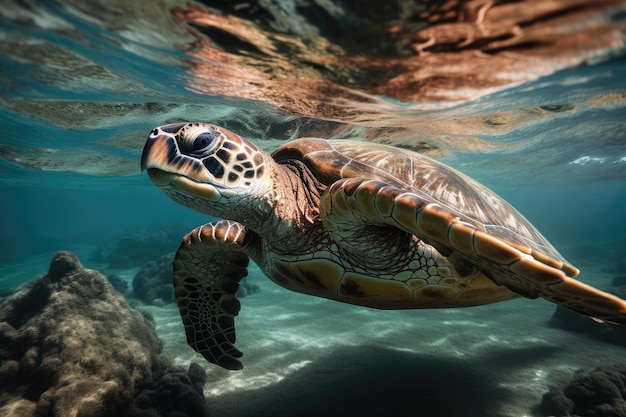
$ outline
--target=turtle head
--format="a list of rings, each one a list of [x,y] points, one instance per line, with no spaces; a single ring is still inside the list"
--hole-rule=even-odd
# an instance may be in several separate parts
[[[195,210],[214,216],[232,218],[231,214],[246,201],[260,203],[268,195],[271,188],[269,166],[273,161],[270,156],[252,143],[225,129],[209,123],[181,123],[161,126],[152,130],[144,148],[141,161],[141,170],[146,170],[151,180],[174,200]]]

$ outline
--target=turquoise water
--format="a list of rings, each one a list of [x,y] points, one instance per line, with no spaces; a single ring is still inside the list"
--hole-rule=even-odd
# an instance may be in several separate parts
[[[626,228],[626,67],[623,41],[588,59],[538,74],[508,84],[484,88],[466,100],[466,86],[446,92],[459,99],[413,102],[368,91],[375,104],[369,117],[294,110],[268,96],[229,93],[215,75],[197,74],[201,65],[228,67],[229,62],[207,61],[183,24],[172,17],[174,9],[186,7],[182,2],[147,3],[139,10],[133,5],[44,1],[8,4],[0,12],[0,32],[4,44],[0,58],[0,118],[4,134],[0,135],[0,289],[12,290],[46,271],[52,254],[60,249],[76,252],[87,267],[108,268],[93,252],[134,232],[175,226],[187,231],[209,220],[169,200],[139,169],[140,152],[152,127],[182,120],[201,120],[223,125],[250,139],[268,151],[287,140],[303,135],[377,141],[422,150],[491,187],[527,217],[570,262],[582,268],[581,280],[606,289],[614,277],[623,275]],[[403,373],[393,361],[411,361],[410,353],[429,351],[445,368],[448,380],[455,379],[453,368],[460,365],[462,375],[479,373],[479,359],[535,345],[538,359],[533,363],[531,352],[522,355],[527,366],[513,369],[514,359],[502,359],[509,376],[496,383],[505,390],[522,391],[518,400],[498,399],[490,415],[528,415],[550,383],[549,373],[566,373],[586,365],[597,366],[624,361],[624,348],[549,327],[552,305],[542,301],[519,300],[464,312],[375,312],[293,294],[277,288],[253,268],[250,279],[261,287],[261,292],[243,300],[241,336],[248,353],[244,374],[231,376],[207,366],[211,382],[204,389],[215,415],[252,415],[231,396],[239,388],[262,415],[288,415],[298,401],[312,410],[328,410],[290,390],[286,412],[269,400],[291,378],[302,387],[310,377],[314,396],[328,394],[313,367],[337,349],[342,362],[354,358],[359,367],[382,355],[382,360],[372,371],[390,379]],[[167,353],[181,363],[203,360],[186,346],[176,311],[171,304],[162,308],[145,306],[154,316]],[[427,366],[409,365],[409,371],[433,377],[438,372]],[[280,33],[275,22],[265,25],[260,14],[258,27],[270,34]],[[130,284],[137,267],[117,271]],[[262,348],[273,344],[285,355],[275,358]],[[388,323],[400,323],[389,338],[381,336]],[[241,45],[241,57],[255,59],[257,52]],[[303,28],[315,26],[302,10]],[[420,335],[408,323],[419,316]],[[337,377],[338,384],[355,383],[349,376]],[[295,27],[291,9],[285,5],[285,15]],[[621,23],[624,16],[615,11],[612,23]],[[358,402],[358,395],[351,391],[345,400]],[[485,365],[496,376],[499,363]],[[353,363],[346,368],[362,379]],[[354,80],[345,84],[359,92]],[[328,316],[343,317],[339,320],[323,321]],[[481,415],[477,407],[467,415]],[[497,78],[499,68],[489,68]],[[332,372],[326,364],[320,372]],[[560,356],[548,351],[559,348]]]

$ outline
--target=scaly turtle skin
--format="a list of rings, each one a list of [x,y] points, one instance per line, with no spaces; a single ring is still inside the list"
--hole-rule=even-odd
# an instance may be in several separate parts
[[[281,146],[271,156],[230,131],[207,123],[186,123],[161,126],[152,131],[143,151],[142,162],[152,181],[173,199],[197,211],[225,219],[200,226],[184,237],[174,262],[174,290],[189,344],[211,362],[228,369],[241,369],[241,352],[235,348],[234,318],[241,308],[235,295],[251,257],[271,280],[287,289],[348,303],[383,309],[439,308],[480,305],[519,297],[543,298],[599,320],[626,325],[626,302],[573,279],[578,273],[526,219],[493,192],[459,172],[425,156],[393,147],[359,142],[316,139],[298,139]]]

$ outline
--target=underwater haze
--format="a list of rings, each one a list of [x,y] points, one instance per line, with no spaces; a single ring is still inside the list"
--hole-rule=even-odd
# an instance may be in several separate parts
[[[195,391],[207,416],[413,415],[417,416],[506,417],[561,415],[626,416],[626,333],[623,328],[568,315],[543,299],[521,299],[465,309],[390,311],[374,310],[293,293],[276,286],[251,265],[237,325],[238,347],[245,352],[243,371],[230,372],[208,363],[188,346],[170,283],[171,259],[185,233],[213,219],[174,203],[140,171],[141,152],[150,131],[158,125],[184,121],[206,121],[230,129],[268,152],[297,137],[318,137],[387,144],[424,153],[473,177],[512,204],[581,272],[579,280],[626,298],[626,2],[614,0],[426,1],[278,0],[274,1],[164,0],[147,1],[5,0],[0,8],[0,118],[4,132],[0,137],[0,296],[8,300],[47,272],[54,254],[61,250],[75,253],[84,267],[103,272],[133,308],[152,318],[160,357],[174,368],[198,363],[207,377]],[[38,374],[26,366],[28,354],[7,353],[10,345],[0,324],[0,415],[61,415],[75,404],[58,394],[72,380],[49,376],[49,387],[31,389]],[[120,403],[110,408],[94,407],[80,415],[167,415],[165,409],[110,394]],[[136,397],[159,384],[148,379],[135,383]],[[39,310],[15,326],[15,334],[39,317]],[[39,345],[32,369],[45,365],[43,348]],[[583,396],[585,386],[602,386],[602,394]],[[164,274],[165,284],[150,281]],[[106,365],[92,366],[98,376]],[[180,409],[180,415],[199,415]]]

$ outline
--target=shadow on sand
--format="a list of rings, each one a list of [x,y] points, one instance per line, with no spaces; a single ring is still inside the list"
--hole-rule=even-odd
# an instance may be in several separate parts
[[[372,416],[469,417],[500,417],[502,407],[518,395],[513,389],[502,387],[500,383],[506,379],[502,375],[542,361],[547,357],[557,354],[559,349],[555,347],[534,347],[526,349],[499,349],[488,352],[478,360],[469,360],[399,351],[377,346],[360,346],[348,348],[338,348],[331,354],[306,366],[278,383],[259,390],[224,395],[207,399],[209,416],[326,416]]]

